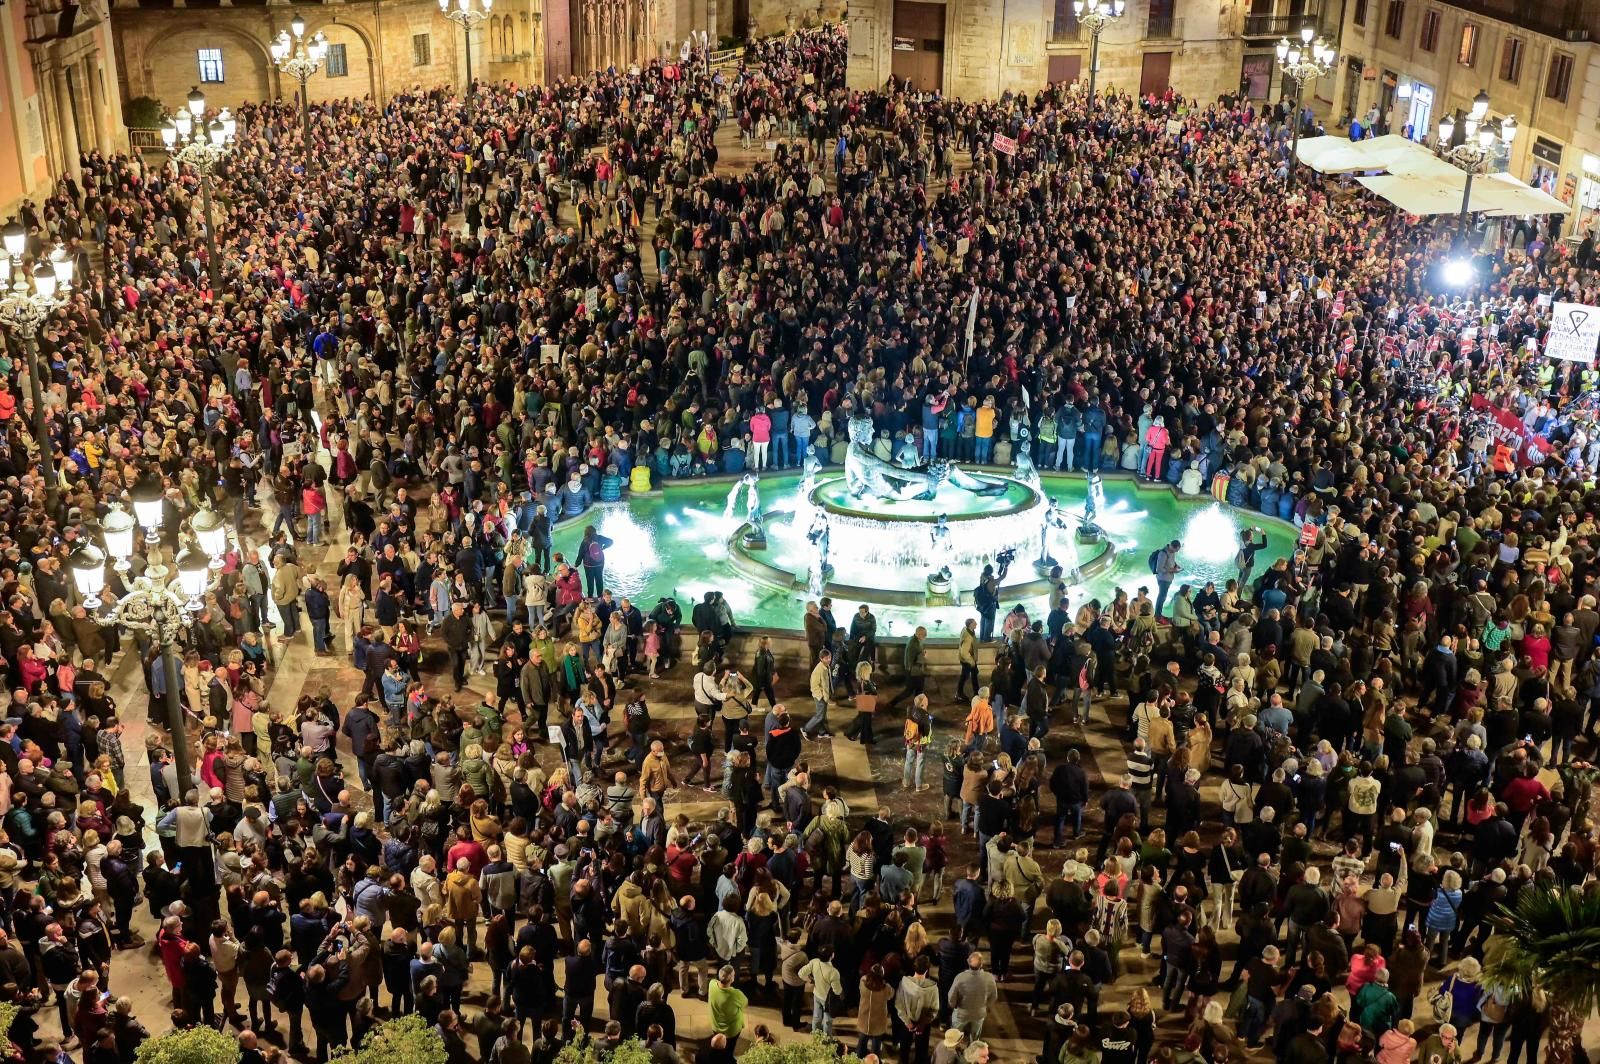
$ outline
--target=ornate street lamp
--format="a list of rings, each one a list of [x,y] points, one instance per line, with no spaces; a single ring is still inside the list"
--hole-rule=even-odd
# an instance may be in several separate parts
[[[1499,145],[1509,148],[1517,134],[1517,122],[1508,114],[1497,124],[1486,121],[1491,101],[1485,89],[1477,94],[1469,111],[1459,120],[1465,139],[1459,144],[1454,143],[1458,120],[1456,116],[1447,114],[1439,121],[1437,144],[1439,156],[1464,172],[1466,176],[1459,216],[1459,241],[1464,244],[1467,238],[1470,197],[1474,175],[1487,171]]]
[[[1073,9],[1080,26],[1086,27],[1090,34],[1091,43],[1089,81],[1089,113],[1092,118],[1096,105],[1096,82],[1099,63],[1098,58],[1101,34],[1107,25],[1122,18],[1126,9],[1126,0],[1073,0]]]
[[[309,80],[319,69],[327,54],[328,44],[325,34],[320,31],[307,40],[305,36],[305,21],[297,13],[292,20],[290,30],[281,31],[270,47],[271,55],[280,72],[298,80],[300,87],[299,95],[307,165],[314,166],[315,152],[312,143],[307,86]]]
[[[1293,188],[1301,121],[1300,116],[1302,96],[1305,85],[1326,75],[1334,67],[1336,52],[1332,45],[1320,36],[1316,36],[1313,27],[1307,26],[1301,29],[1299,44],[1294,44],[1287,38],[1281,39],[1276,49],[1278,65],[1286,80],[1294,83],[1291,150],[1285,187]]]
[[[462,27],[465,33],[465,56],[466,78],[465,103],[470,113],[473,88],[471,34],[474,27],[490,17],[493,0],[477,0],[476,7],[473,0],[438,0],[441,13],[444,17]]]
[[[10,279],[9,291],[0,291],[0,326],[21,342],[28,364],[32,407],[32,430],[38,447],[48,506],[52,516],[57,515],[59,504],[58,474],[43,397],[42,375],[37,340],[38,330],[50,313],[65,303],[73,281],[75,259],[59,244],[47,260],[35,262],[31,270],[25,267],[26,230],[14,217],[0,231],[0,280]]]
[[[204,95],[196,88],[188,95],[186,108],[167,118],[160,131],[167,151],[178,164],[191,166],[200,175],[208,262],[208,274],[214,297],[220,296],[221,286],[220,263],[217,252],[212,204],[212,173],[232,151],[238,124],[226,107],[210,122],[205,121],[206,106]]]

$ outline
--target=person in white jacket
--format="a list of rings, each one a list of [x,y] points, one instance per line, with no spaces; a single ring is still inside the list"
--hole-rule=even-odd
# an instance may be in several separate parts
[[[419,911],[426,910],[429,905],[442,905],[442,885],[436,873],[437,864],[432,855],[424,855],[410,877],[410,887],[418,902]]]
[[[816,955],[799,970],[799,976],[808,986],[813,996],[812,1034],[819,1032],[832,1038],[834,1018],[827,1008],[832,995],[842,995],[842,982],[839,972],[832,962],[833,950],[827,946],[819,946]]]
[[[724,897],[720,909],[710,920],[707,932],[709,944],[723,964],[730,965],[737,969],[739,957],[748,945],[748,933],[745,921],[740,911],[741,901],[737,893],[731,893]]]

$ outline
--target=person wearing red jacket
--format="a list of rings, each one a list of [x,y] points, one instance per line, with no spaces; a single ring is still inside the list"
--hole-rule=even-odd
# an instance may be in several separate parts
[[[328,505],[326,494],[320,486],[313,483],[308,483],[302,488],[301,495],[302,510],[307,519],[307,543],[314,546],[320,544],[323,538],[324,518]]]

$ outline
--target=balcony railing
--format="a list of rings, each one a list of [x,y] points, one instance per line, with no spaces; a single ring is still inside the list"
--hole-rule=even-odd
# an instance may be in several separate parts
[[[1168,40],[1173,39],[1183,39],[1183,19],[1170,14],[1160,15],[1153,14],[1148,17],[1145,35],[1146,39]]]
[[[1319,12],[1310,11],[1299,14],[1246,14],[1243,35],[1248,38],[1279,38],[1298,33],[1303,26],[1316,25],[1319,20]]]
[[[1472,14],[1498,19],[1540,34],[1573,43],[1580,43],[1592,39],[1589,25],[1592,21],[1582,0],[1551,0],[1541,3],[1527,3],[1520,0],[1452,0],[1452,5]]]
[[[1085,38],[1081,25],[1074,20],[1062,22],[1058,21],[1053,23],[1052,28],[1051,42],[1058,44],[1075,44],[1082,43]]]

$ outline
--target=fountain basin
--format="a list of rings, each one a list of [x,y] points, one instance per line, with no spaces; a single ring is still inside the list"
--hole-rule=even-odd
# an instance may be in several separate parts
[[[762,474],[759,488],[767,519],[768,549],[751,551],[738,547],[744,516],[724,517],[731,482],[729,478],[668,481],[660,490],[599,507],[555,529],[555,549],[573,558],[584,526],[591,524],[615,543],[607,552],[605,586],[649,612],[661,596],[675,596],[685,615],[708,590],[724,593],[741,628],[796,632],[802,631],[810,545],[803,535],[792,535],[777,515],[812,508],[813,483],[803,490],[799,471]],[[1076,556],[1078,582],[1069,587],[1072,610],[1091,597],[1109,603],[1114,588],[1156,590],[1147,560],[1150,552],[1173,538],[1182,539],[1180,583],[1222,582],[1236,574],[1234,563],[1240,529],[1256,524],[1265,529],[1269,543],[1257,560],[1257,572],[1294,550],[1296,530],[1286,523],[1223,505],[1207,497],[1182,497],[1164,485],[1149,485],[1108,473],[1097,521],[1106,539],[1081,545],[1075,557],[1065,545],[1078,537],[1076,524],[1052,533],[1049,550],[1070,576]],[[841,620],[860,602],[873,602],[881,636],[904,636],[917,624],[926,624],[934,639],[952,637],[974,612],[969,601],[976,575],[955,566],[951,585],[960,603],[932,605],[926,600],[928,570],[918,567],[891,582],[885,570],[848,563],[836,554],[851,534],[841,530],[834,536],[835,572],[826,589]],[[1032,569],[1038,546],[1036,525],[1031,549],[1020,549],[1002,589],[1003,609],[1022,602],[1033,617],[1044,617],[1047,585]],[[1082,514],[1087,488],[1083,475],[1042,472],[1042,491],[1070,515]],[[980,511],[998,499],[974,497],[972,507]],[[825,484],[838,476],[836,465],[822,475]],[[985,478],[995,475],[978,469],[968,471]]]

